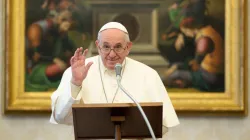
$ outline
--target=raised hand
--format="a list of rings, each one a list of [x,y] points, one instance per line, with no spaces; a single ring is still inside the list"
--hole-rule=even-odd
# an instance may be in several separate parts
[[[88,52],[87,48],[82,54],[83,47],[79,48],[75,51],[74,56],[72,56],[70,61],[71,65],[72,73],[72,78],[71,80],[72,84],[77,85],[75,86],[79,86],[81,85],[83,80],[86,78],[88,71],[90,67],[93,63],[94,62],[89,62],[86,66],[85,63],[86,55]]]

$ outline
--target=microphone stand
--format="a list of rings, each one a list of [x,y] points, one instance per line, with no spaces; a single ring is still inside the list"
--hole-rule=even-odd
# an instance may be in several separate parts
[[[156,138],[153,131],[151,126],[143,110],[140,105],[132,96],[133,95],[131,95],[125,90],[123,86],[122,87],[120,80],[121,82],[121,76],[118,74],[116,77],[117,82],[119,87],[132,101],[136,104],[144,119],[147,125],[153,139],[154,140],[156,140]]]

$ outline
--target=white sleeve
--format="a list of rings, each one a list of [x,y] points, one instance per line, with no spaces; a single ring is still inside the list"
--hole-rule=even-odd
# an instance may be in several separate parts
[[[169,97],[166,89],[160,77],[156,71],[155,71],[150,75],[149,79],[145,80],[146,82],[146,87],[148,87],[146,90],[146,91],[150,97],[151,97],[152,101],[157,102],[162,102],[163,104],[163,126],[167,128],[175,126],[179,124],[179,120],[176,113],[171,101]]]
[[[80,102],[81,96],[81,94],[78,94],[81,89],[79,88],[81,87],[74,86],[71,82],[72,73],[71,72],[71,67],[69,67],[64,73],[61,80],[60,84],[56,91],[52,94],[51,99],[51,106],[52,112],[50,120],[51,123],[58,124],[58,123],[63,124],[71,125],[73,123],[72,110],[72,104],[76,104]]]

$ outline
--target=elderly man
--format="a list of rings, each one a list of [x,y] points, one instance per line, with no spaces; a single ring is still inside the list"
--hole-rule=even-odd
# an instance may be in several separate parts
[[[95,43],[100,55],[85,59],[88,50],[85,50],[82,54],[82,48],[77,49],[74,55],[71,59],[71,67],[64,72],[61,82],[58,88],[51,97],[52,101],[52,109],[51,122],[55,123],[71,125],[73,122],[71,108],[72,104],[85,103],[83,104],[100,103],[132,103],[131,99],[119,89],[116,80],[116,75],[114,69],[116,64],[118,63],[122,64],[121,83],[132,96],[139,102],[163,102],[163,123],[164,129],[178,125],[179,121],[171,102],[166,90],[157,72],[151,68],[137,61],[131,59],[127,57],[132,47],[127,30],[122,24],[115,22],[109,22],[101,28],[98,34],[98,38]]]

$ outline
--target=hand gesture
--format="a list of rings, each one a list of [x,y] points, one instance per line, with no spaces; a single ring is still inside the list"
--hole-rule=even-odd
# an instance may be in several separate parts
[[[75,86],[79,86],[81,85],[83,80],[86,78],[88,71],[90,67],[93,63],[94,62],[89,62],[86,66],[85,63],[86,55],[88,51],[87,49],[82,53],[83,48],[81,48],[83,47],[79,48],[75,51],[74,56],[72,56],[70,61],[71,65],[72,73],[72,78],[71,80],[72,84],[77,85]]]
[[[179,34],[175,42],[175,47],[177,51],[180,51],[184,46],[184,36],[181,34]]]

